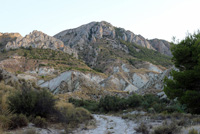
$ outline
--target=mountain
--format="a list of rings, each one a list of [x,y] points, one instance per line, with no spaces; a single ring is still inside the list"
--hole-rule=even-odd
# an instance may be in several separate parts
[[[114,27],[109,23],[104,21],[102,22],[92,22],[74,29],[66,30],[57,34],[53,37],[39,31],[34,31],[24,37],[17,35],[12,38],[8,38],[7,36],[0,36],[3,43],[0,59],[0,67],[13,74],[19,79],[24,79],[35,83],[41,87],[47,88],[55,94],[59,94],[61,98],[65,99],[70,97],[96,100],[105,95],[113,95],[126,96],[133,92],[137,92],[143,94],[143,92],[160,92],[163,87],[162,81],[165,75],[166,70],[170,69],[172,65],[170,58],[171,53],[169,44],[167,41],[156,39],[152,40],[148,40],[141,36],[121,28]]]
[[[145,39],[143,36],[135,34],[122,28],[118,28],[105,21],[100,22],[92,22],[88,24],[80,26],[80,27],[63,31],[55,35],[54,37],[63,41],[65,45],[77,50],[80,59],[81,59],[90,67],[95,70],[105,74],[109,77],[100,82],[101,86],[108,88],[131,92],[136,91],[142,87],[153,77],[158,77],[160,73],[161,73],[172,65],[170,58],[171,55],[169,42],[162,40],[157,39],[149,40]]]
[[[121,28],[114,27],[110,23],[103,21],[101,22],[92,22],[88,24],[80,26],[80,27],[63,31],[55,35],[54,37],[64,42],[65,46],[69,46],[77,50],[79,57],[88,65],[94,69],[98,70],[102,72],[111,74],[114,72],[109,68],[115,63],[119,63],[119,61],[137,62],[140,61],[142,62],[147,61],[154,64],[161,65],[167,67],[169,62],[170,58],[157,52],[157,50],[163,53],[170,55],[170,50],[168,49],[170,45],[167,41],[160,40],[156,42],[155,40],[149,41],[140,35],[136,35],[130,31],[127,31]],[[166,50],[162,50],[162,48],[165,49]]]

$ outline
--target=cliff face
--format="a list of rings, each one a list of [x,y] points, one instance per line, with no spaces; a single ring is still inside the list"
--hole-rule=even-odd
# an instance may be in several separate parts
[[[58,39],[55,38],[47,35],[48,34],[41,33],[43,32],[37,31],[36,30],[31,33],[22,38],[23,37],[17,37],[16,40],[8,42],[5,47],[6,50],[12,49],[16,49],[21,47],[26,48],[32,47],[33,48],[51,49],[54,50],[60,50],[67,53],[71,55],[73,54],[76,58],[77,56],[78,58],[76,50],[72,49],[68,46],[65,46],[63,42]]]

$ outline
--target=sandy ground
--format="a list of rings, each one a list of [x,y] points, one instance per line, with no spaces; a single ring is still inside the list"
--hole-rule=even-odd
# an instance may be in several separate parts
[[[119,117],[114,116],[98,115],[93,115],[97,122],[96,124],[96,128],[95,129],[87,130],[78,130],[73,132],[76,134],[134,134],[135,132],[134,127],[138,126],[132,121],[125,120]]]

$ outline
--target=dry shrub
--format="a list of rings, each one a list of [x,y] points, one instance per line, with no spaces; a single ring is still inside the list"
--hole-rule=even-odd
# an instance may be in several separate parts
[[[9,128],[12,129],[23,127],[28,125],[28,120],[26,116],[22,114],[18,115],[14,114],[15,115],[12,115],[11,119],[10,117],[11,122]]]
[[[1,81],[0,84],[0,110],[2,111],[6,111],[8,108],[7,99],[10,94],[15,91],[14,88],[8,85],[5,85],[3,81]]]
[[[198,134],[198,131],[194,129],[189,130],[189,133],[187,134]]]
[[[64,122],[68,122],[73,119],[74,114],[75,110],[75,107],[70,103],[65,102],[63,101],[59,101],[58,103],[57,101],[56,108],[59,112],[60,110],[60,113],[63,115],[60,117],[64,118],[63,117],[65,118]]]
[[[8,129],[11,122],[10,118],[4,115],[0,115],[0,129],[5,130],[7,130]]]
[[[154,130],[153,134],[175,134],[179,132],[181,128],[178,126],[176,125],[178,124],[173,123],[169,124],[165,123],[163,123],[163,125],[156,128]]]
[[[34,120],[33,122],[36,127],[43,128],[47,128],[48,125],[45,119],[46,118],[42,118],[39,116],[37,116]]]
[[[138,128],[135,129],[137,133],[138,132],[144,134],[149,134],[149,130],[146,124],[142,123],[141,123]]]
[[[194,117],[192,120],[193,125],[200,124],[200,117]]]
[[[79,122],[83,122],[89,120],[93,118],[88,110],[87,110],[83,108],[79,107],[80,108],[76,108],[76,112],[75,113],[76,117]]]
[[[3,81],[1,81],[0,84],[0,129],[2,130],[6,130],[10,127],[11,121],[12,112],[9,111],[11,110],[8,110],[7,98],[10,93],[14,91],[14,88],[8,85],[5,85]]]
[[[62,115],[63,118],[65,118],[65,123],[69,123],[69,124],[73,122],[77,122],[78,123],[91,119],[92,117],[90,113],[90,112],[83,108],[75,108],[73,104],[62,101],[59,101],[56,105],[56,109],[60,111]]]

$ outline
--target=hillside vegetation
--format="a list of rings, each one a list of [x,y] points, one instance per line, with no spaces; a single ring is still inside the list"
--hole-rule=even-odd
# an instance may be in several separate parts
[[[162,54],[157,51],[156,51],[149,49],[146,48],[133,43],[126,42],[122,40],[120,40],[121,43],[127,46],[130,52],[130,56],[131,55],[136,58],[138,59],[131,59],[129,60],[131,64],[133,64],[137,62],[138,61],[147,61],[153,63],[151,64],[160,65],[166,67],[172,66],[174,64],[171,61],[171,57],[167,56]]]
[[[26,49],[25,48],[15,49],[8,51],[3,51],[1,54],[0,60],[4,60],[6,59],[13,58],[16,56],[21,56],[21,60],[23,59],[27,61],[27,62],[32,60],[32,61],[36,62],[35,67],[37,66],[39,67],[43,66],[50,67],[54,67],[54,69],[62,71],[71,70],[75,70],[83,72],[90,72],[97,73],[97,72],[88,67],[84,62],[78,59],[77,59],[70,55],[61,51],[58,51],[50,49],[46,49],[32,48],[31,47]]]

